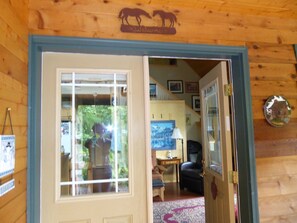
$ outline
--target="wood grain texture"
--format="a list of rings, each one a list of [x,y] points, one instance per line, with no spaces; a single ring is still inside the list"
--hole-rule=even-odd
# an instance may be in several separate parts
[[[254,125],[258,183],[261,222],[296,222],[297,215],[296,204],[296,156],[297,123],[296,104],[297,106],[296,67],[297,63],[292,44],[296,44],[297,36],[297,9],[296,0],[273,1],[269,0],[178,0],[123,1],[73,0],[13,0],[0,2],[0,15],[0,36],[0,81],[10,83],[0,89],[0,111],[7,106],[20,113],[14,119],[18,136],[18,169],[20,174],[26,165],[25,160],[26,127],[27,107],[27,29],[31,29],[29,34],[118,39],[189,43],[200,44],[214,44],[234,46],[247,46],[250,65],[250,72]],[[121,23],[118,17],[119,10],[125,7],[142,8],[150,13],[155,9],[162,9],[176,13],[178,18],[177,34],[173,36],[121,33],[119,28]],[[263,107],[266,98],[273,94],[282,94],[289,99],[293,109],[291,122],[285,128],[273,128],[264,120]],[[24,222],[25,211],[17,211],[18,216],[13,219],[17,222]],[[152,25],[158,25],[161,20],[155,19],[142,21]],[[3,208],[7,212],[15,200],[10,200]],[[4,213],[0,208],[0,219]],[[26,10],[29,3],[29,11]]]
[[[0,213],[1,221],[7,223],[14,223],[22,216],[23,216],[26,211],[26,191],[24,191],[21,194],[13,199],[6,205],[0,209]]]
[[[296,81],[297,79],[296,71],[296,67],[294,63],[289,64],[279,63],[252,63],[251,61],[250,66],[250,79],[255,81],[259,80],[266,81]]]
[[[4,196],[0,197],[0,209],[4,206],[6,205],[12,200],[18,196],[25,191],[27,186],[26,187],[27,182],[26,177],[26,171],[25,169],[22,171],[14,174],[15,184],[15,189],[8,193]]]
[[[271,157],[288,156],[297,154],[297,139],[293,138],[294,139],[281,139],[257,141],[255,142],[256,156],[257,158],[266,157],[270,156]]]
[[[13,177],[15,180],[15,188],[11,191],[0,198],[0,222],[11,223],[17,222],[22,223],[26,223],[26,218],[27,164],[27,142],[28,116],[27,112],[28,108],[28,25],[28,0],[11,0],[7,1],[0,1],[0,88],[0,128],[2,129],[6,108],[11,107],[11,115],[14,133],[16,137],[16,155],[15,170]],[[11,134],[9,124],[5,129],[5,134]]]
[[[276,140],[295,139],[297,138],[297,134],[296,130],[297,126],[297,120],[295,119],[291,119],[289,123],[283,127],[279,128],[271,126],[266,120],[258,119],[259,120],[254,120],[254,129],[255,141]]]

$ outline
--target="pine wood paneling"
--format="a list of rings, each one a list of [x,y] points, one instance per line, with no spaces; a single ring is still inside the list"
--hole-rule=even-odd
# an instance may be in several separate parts
[[[250,65],[250,73],[255,140],[259,197],[261,222],[296,222],[297,214],[296,202],[297,198],[296,172],[297,138],[297,114],[296,110],[297,102],[297,81],[296,59],[292,44],[297,44],[297,7],[296,0],[273,1],[269,0],[190,0],[181,1],[177,0],[124,1],[69,0],[29,0],[29,28],[31,34],[120,39],[203,44],[215,44],[237,46],[247,46]],[[157,8],[176,13],[178,21],[175,27],[177,31],[176,35],[133,34],[120,32],[121,21],[118,17],[119,10],[125,7],[142,8],[150,13]],[[263,113],[263,106],[267,97],[274,94],[281,94],[288,99],[292,107],[292,114],[290,123],[282,128],[274,128],[265,121]],[[1,99],[1,92],[0,99],[8,102],[17,100],[16,107],[21,105],[26,106],[22,98],[18,99],[11,98]],[[143,23],[150,25],[159,25],[160,21],[157,17],[152,20],[144,19]],[[20,66],[11,72],[13,77],[17,77],[15,72],[23,68]],[[9,49],[12,55],[21,55],[14,49]],[[8,70],[4,67],[0,72],[7,74]],[[18,76],[18,80],[23,83],[22,78]],[[5,46],[9,46],[9,40],[1,42],[8,42]],[[22,64],[22,56],[19,63]]]
[[[250,63],[250,79],[255,81],[259,80],[266,81],[297,81],[296,68],[295,64],[291,63],[292,64],[282,63]]]
[[[261,158],[257,159],[256,163],[257,165],[257,176],[259,179],[267,177],[271,177],[285,175],[297,175],[297,156],[284,156],[282,157],[277,157]]]
[[[252,43],[247,43],[249,60],[250,62],[263,63],[277,63],[292,64],[296,64],[296,59],[293,47],[293,45],[279,44],[256,43],[251,42]],[[263,34],[261,35],[267,35],[265,34],[261,33]]]
[[[26,218],[27,216],[25,212],[19,219],[17,219],[15,223],[26,223]]]
[[[294,139],[276,139],[257,141],[255,142],[256,156],[257,157],[259,158],[264,157],[275,157],[287,155],[296,155],[297,153],[297,138],[292,138]]]
[[[297,86],[296,81],[253,81],[252,79],[251,84],[251,91],[252,97],[256,97],[265,98],[265,99],[272,95],[282,95],[286,97],[287,98],[292,98],[297,99]]]
[[[26,192],[26,186],[27,182],[26,177],[26,169],[23,169],[23,170],[19,172],[14,174],[13,176],[15,180],[15,189],[14,189],[9,193],[5,196],[0,197],[0,209],[4,206],[6,205],[12,200],[16,197],[21,195],[25,190]]]
[[[267,122],[263,119],[259,120],[254,120],[254,129],[255,141],[276,140],[291,139],[295,139],[297,138],[297,134],[296,130],[297,126],[297,120],[295,119],[291,119],[289,123],[283,127],[279,128],[275,127],[273,127]]]
[[[283,215],[273,217],[265,218],[261,219],[261,223],[278,223],[282,222],[289,223],[293,223],[297,222],[297,214],[293,213],[295,214]]]
[[[22,223],[26,223],[26,209],[27,159],[27,122],[28,116],[27,112],[28,108],[28,73],[27,69],[28,57],[28,0],[14,0],[6,1],[0,1],[0,89],[0,121],[0,129],[2,130],[4,118],[7,106],[11,108],[11,115],[14,133],[16,137],[16,153],[15,170],[13,177],[15,180],[15,188],[0,198],[0,222],[11,223],[17,222]],[[11,134],[9,120],[5,129],[5,134]]]
[[[0,209],[1,222],[6,223],[13,223],[17,221],[21,216],[23,216],[26,211],[26,191],[20,194],[20,195],[13,199],[6,205]]]
[[[27,85],[27,82],[28,78],[25,74],[27,70],[27,64],[14,56],[9,50],[4,47],[0,45],[0,76],[1,82],[5,80],[3,74],[8,75],[15,79],[21,83]]]

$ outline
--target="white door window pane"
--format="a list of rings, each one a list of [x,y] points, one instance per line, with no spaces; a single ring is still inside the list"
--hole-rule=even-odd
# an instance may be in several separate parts
[[[67,72],[61,73],[61,138],[60,142],[61,162],[61,196],[73,196],[97,193],[121,193],[129,191],[128,152],[128,132],[127,79],[127,74],[119,73],[104,72],[99,73],[77,72]]]
[[[205,111],[206,117],[205,117],[207,136],[207,164],[209,168],[218,173],[222,176],[222,160],[220,132],[219,108],[218,97],[218,88],[216,83],[213,83],[212,85],[207,88],[204,92],[205,107]]]

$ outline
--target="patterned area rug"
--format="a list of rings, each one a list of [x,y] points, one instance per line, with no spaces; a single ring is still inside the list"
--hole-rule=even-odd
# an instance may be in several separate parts
[[[205,214],[204,201],[204,197],[199,197],[201,198],[188,199],[175,201],[163,202],[154,202],[153,205],[153,213],[154,223],[205,223]]]

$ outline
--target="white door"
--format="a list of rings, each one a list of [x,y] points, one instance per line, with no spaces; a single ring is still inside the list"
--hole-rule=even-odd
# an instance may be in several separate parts
[[[134,56],[120,56],[81,54],[52,53],[43,53],[42,70],[42,89],[41,178],[41,223],[133,223],[148,222],[147,206],[149,202],[147,198],[147,186],[145,148],[145,127],[143,57]]]
[[[227,62],[221,62],[199,81],[202,118],[202,137],[203,145],[204,167],[204,193],[205,199],[206,221],[208,223],[230,223],[235,222],[234,201],[234,191],[232,177],[233,173],[232,162],[232,148],[229,97],[224,95],[224,85],[228,84],[227,71]]]

